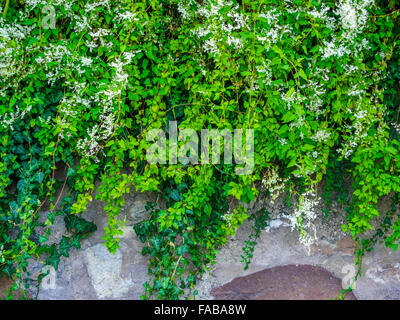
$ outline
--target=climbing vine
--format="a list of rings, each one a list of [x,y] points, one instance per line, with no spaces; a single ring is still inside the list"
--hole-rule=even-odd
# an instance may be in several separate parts
[[[149,273],[154,277],[145,284],[143,298],[175,299],[194,296],[196,280],[214,264],[218,250],[250,214],[245,206],[266,190],[273,201],[285,190],[293,201],[293,212],[288,218],[292,228],[299,231],[301,242],[308,247],[315,241],[315,208],[322,197],[329,205],[336,198],[348,207],[347,223],[342,227],[356,239],[359,267],[366,243],[362,238],[376,216],[387,214],[378,211],[377,201],[385,196],[398,197],[400,191],[399,112],[399,5],[397,1],[349,0],[263,0],[259,1],[181,0],[116,1],[104,0],[2,0],[1,4],[0,33],[0,273],[15,280],[8,296],[29,286],[28,259],[45,256],[47,263],[57,268],[61,256],[68,257],[70,248],[80,248],[80,240],[95,230],[94,225],[80,217],[93,199],[104,202],[108,220],[104,238],[104,245],[115,254],[125,224],[117,218],[130,190],[157,193],[165,203],[163,209],[153,202],[148,205],[151,215],[133,228],[145,245],[142,254],[150,256]],[[246,175],[236,175],[236,164],[176,163],[148,163],[146,155],[152,143],[146,137],[154,128],[168,132],[170,121],[177,121],[179,127],[198,131],[205,129],[254,130],[254,170]],[[62,215],[72,235],[63,237],[59,244],[47,244],[50,228],[57,215]],[[397,249],[400,233],[400,221],[393,215],[384,231],[386,246]],[[245,248],[244,261],[249,264],[257,237],[267,217],[263,214],[254,218],[255,230]],[[351,181],[351,197],[343,193],[344,177]],[[69,193],[61,197],[57,191],[65,188]],[[44,211],[46,216],[43,223],[40,218]],[[44,235],[37,230],[46,228]],[[325,190],[318,189],[325,182]]]

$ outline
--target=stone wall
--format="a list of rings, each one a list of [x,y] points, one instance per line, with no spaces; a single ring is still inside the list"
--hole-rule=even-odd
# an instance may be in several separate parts
[[[154,195],[142,194],[131,194],[126,199],[126,204],[121,213],[121,217],[127,220],[121,240],[121,249],[114,255],[110,254],[102,244],[106,219],[102,203],[95,201],[90,204],[84,217],[96,223],[98,229],[92,236],[82,241],[82,249],[71,249],[69,258],[62,257],[58,271],[46,277],[37,293],[33,287],[30,293],[40,299],[139,299],[143,291],[142,284],[147,280],[147,259],[141,255],[142,244],[133,232],[133,225],[147,216],[145,207],[146,201],[155,200]],[[271,206],[259,201],[254,204],[252,210],[265,206],[272,214],[268,229],[263,231],[256,247],[253,260],[248,270],[244,271],[244,264],[240,262],[244,243],[250,233],[251,223],[247,221],[220,251],[217,257],[217,262],[198,284],[197,289],[199,294],[197,299],[213,299],[218,287],[228,283],[238,277],[242,277],[269,268],[288,265],[305,265],[321,267],[340,280],[343,286],[349,285],[355,272],[354,265],[354,242],[350,236],[340,231],[340,226],[346,218],[340,208],[333,208],[330,218],[327,222],[320,213],[316,222],[319,238],[309,251],[298,242],[299,234],[295,229],[293,232],[282,217],[287,210],[280,201]],[[373,251],[365,255],[363,267],[363,275],[357,282],[354,294],[357,299],[400,299],[400,253],[385,248],[381,243]],[[59,216],[54,224],[50,242],[58,242],[65,231],[63,219]],[[43,265],[37,261],[32,261],[30,272],[37,276]],[[314,280],[321,288],[321,280]]]

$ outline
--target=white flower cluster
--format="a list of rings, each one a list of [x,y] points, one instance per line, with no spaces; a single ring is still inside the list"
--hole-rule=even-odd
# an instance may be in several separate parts
[[[67,47],[67,43],[62,44],[56,45],[51,44],[43,51],[44,59],[41,57],[36,58],[36,62],[40,64],[44,64],[45,67],[47,80],[49,85],[53,85],[57,80],[65,76],[65,65],[72,68],[71,61],[72,54]]]
[[[356,8],[351,4],[349,3],[343,3],[343,1],[341,1],[338,8],[337,13],[339,14],[342,24],[342,26],[346,29],[354,30],[357,29],[358,25],[358,20]]]
[[[84,7],[84,11],[86,15],[92,11],[99,7],[106,7],[108,10],[108,12],[111,12],[110,5],[110,0],[101,0],[103,1],[98,0],[97,2],[87,3],[86,3]]]
[[[330,133],[325,130],[318,130],[312,138],[314,140],[321,143],[322,142],[326,142],[330,136]]]
[[[88,157],[91,156],[98,162],[96,155],[100,149],[100,142],[109,139],[117,126],[115,110],[115,104],[120,102],[122,92],[126,87],[129,75],[124,71],[124,67],[130,64],[132,59],[138,51],[132,52],[125,52],[122,57],[122,60],[119,58],[109,64],[115,70],[115,74],[112,80],[111,85],[103,90],[98,91],[92,99],[92,103],[98,106],[102,105],[103,109],[99,119],[101,124],[96,125],[90,129],[87,130],[87,137],[79,140],[77,144],[78,149],[81,151],[81,154]],[[79,88],[83,88],[81,84]]]
[[[14,81],[18,80],[22,76],[31,72],[28,68],[19,62],[19,61],[24,59],[25,49],[23,45],[24,40],[33,30],[34,26],[30,26],[24,25],[17,20],[11,23],[6,23],[6,21],[0,17],[0,96],[5,96],[6,89],[13,86]],[[22,16],[26,19],[26,14]],[[9,80],[11,83],[6,84]]]
[[[97,22],[104,11],[115,17],[110,23],[117,28],[124,28],[127,35],[131,32],[132,24],[127,23],[139,24],[139,17],[131,9],[131,5],[123,3],[113,3],[109,0],[87,1],[82,9],[84,14],[76,14],[71,8],[77,2],[66,0],[26,0],[25,9],[19,12],[14,22],[7,22],[0,17],[0,95],[5,96],[10,88],[14,88],[28,74],[40,74],[43,70],[48,86],[63,85],[65,94],[59,105],[59,114],[54,120],[61,129],[61,138],[69,138],[76,134],[71,125],[79,117],[87,116],[87,110],[95,106],[100,108],[100,113],[96,119],[90,118],[92,125],[87,131],[85,137],[79,136],[78,148],[83,156],[95,156],[98,151],[102,141],[106,140],[114,133],[118,120],[121,104],[125,96],[128,77],[125,67],[130,64],[132,59],[138,51],[126,52],[107,61],[103,61],[101,56],[97,55],[96,49],[111,50],[115,41],[115,30],[105,24],[99,28]],[[32,29],[36,27],[27,25],[26,20],[31,18],[32,10],[48,5],[63,8],[57,11],[57,19],[63,18],[70,22],[74,31],[85,35],[79,41],[77,45],[86,46],[89,50],[77,50],[77,47],[71,48],[68,39],[59,39],[44,47],[39,47],[38,43],[42,42],[40,34],[32,36]],[[13,129],[12,125],[16,119],[24,117],[29,110],[20,111],[16,105],[14,113],[0,113],[0,126]],[[104,69],[113,76],[108,82],[103,80]],[[28,45],[23,42],[27,37],[37,40]],[[50,118],[44,119],[40,116],[40,123],[48,123]]]
[[[26,109],[21,111],[18,106],[19,105],[15,106],[15,112],[7,113],[0,115],[0,126],[5,128],[9,128],[12,132],[14,129],[13,125],[16,119],[24,119],[25,115],[29,113],[31,109],[31,105]]]
[[[304,194],[300,195],[298,200],[298,204],[293,214],[284,216],[288,219],[292,230],[296,229],[300,231],[300,236],[299,240],[308,250],[310,253],[311,246],[317,239],[316,232],[316,228],[313,222],[316,218],[316,214],[315,209],[321,199],[317,198],[313,190],[307,190]]]
[[[339,15],[341,23],[344,29],[352,33],[362,33],[367,22],[369,14],[366,8],[370,8],[374,4],[374,0],[341,0],[337,6],[335,13]]]
[[[136,18],[136,14],[130,11],[123,11],[119,13],[118,18],[118,23],[122,22],[122,21],[130,23],[133,21],[137,21],[140,19]]]
[[[234,214],[230,208],[229,211],[223,215],[222,214],[222,219],[227,222],[228,228],[231,228],[231,221],[234,215]]]
[[[341,58],[346,55],[349,55],[353,52],[342,42],[344,41],[339,41],[338,44],[335,38],[334,39],[334,40],[330,42],[323,40],[324,44],[324,46],[320,48],[323,52],[323,59],[327,59],[331,57]]]
[[[292,94],[293,95],[288,95],[289,90],[285,87],[287,86],[282,86],[277,90],[281,92],[281,100],[285,102],[285,106],[287,110],[291,110],[294,105],[297,104],[303,104],[306,100],[307,98],[301,94],[302,93],[298,91]]]
[[[354,112],[349,108],[348,110],[349,114],[353,116],[354,120],[351,125],[346,125],[346,128],[350,134],[348,139],[343,147],[338,149],[337,152],[347,159],[349,158],[359,144],[362,139],[366,137],[368,133],[368,129],[373,120],[374,114],[378,114],[379,110],[378,111],[376,107],[374,112],[371,110],[368,112],[362,108],[362,99],[357,104]],[[371,99],[371,106],[374,106],[374,101]]]
[[[400,124],[394,123],[392,123],[393,128],[394,128],[399,135],[400,135]]]
[[[3,253],[4,245],[1,245],[0,248],[0,263],[4,263],[5,262],[5,258]]]
[[[304,84],[299,87],[305,94],[304,105],[306,105],[309,110],[315,115],[317,119],[325,114],[325,108],[323,108],[323,99],[322,101],[323,95],[327,92],[322,81],[326,81],[330,80],[325,71],[317,68],[317,72],[319,72],[318,76],[315,76],[315,74],[312,74],[312,78],[308,80],[308,84]],[[323,78],[321,82],[316,81],[319,77]]]
[[[292,27],[288,24],[281,25],[278,18],[282,16],[283,12],[279,12],[276,8],[272,8],[272,9],[262,12],[258,15],[258,19],[262,22],[266,21],[268,24],[268,29],[265,29],[260,32],[263,35],[257,34],[257,40],[261,42],[262,44],[266,44],[266,48],[268,48],[282,40],[285,35],[290,36],[292,35]]]
[[[305,167],[300,165],[296,163],[295,165],[297,168],[298,169],[296,173],[293,173],[293,176],[297,177],[295,178],[307,177],[305,176],[310,176],[315,173],[315,172],[317,168],[317,161],[314,161],[312,167]]]
[[[342,32],[341,36],[333,35],[331,41],[324,40],[324,46],[320,49],[323,53],[323,58],[327,59],[331,57],[341,58],[346,55],[357,55],[369,46],[368,40],[364,39],[359,43],[355,43],[354,39],[360,34],[364,32],[369,16],[368,8],[372,7],[374,4],[374,0],[340,0],[334,13],[339,16],[339,19]],[[339,25],[336,27],[340,28]]]
[[[194,35],[203,40],[203,44],[202,49],[218,57],[219,55],[219,44],[224,42],[238,52],[243,46],[243,41],[240,36],[240,31],[244,28],[249,29],[247,18],[241,13],[238,5],[233,7],[233,3],[230,1],[212,0],[205,1],[203,5],[197,5],[194,1],[190,0],[185,5],[181,1],[178,6],[178,9],[184,19],[187,19],[191,14],[187,11],[189,6],[197,6],[197,9],[193,12],[193,16],[198,17],[202,17],[205,21],[204,26],[198,26],[193,32]],[[225,18],[219,12],[224,8],[230,8]]]
[[[178,8],[177,6],[178,11],[183,19],[189,19],[191,16],[189,6],[194,5],[196,5],[195,4],[194,0],[190,0],[186,2],[182,1],[178,2]]]
[[[270,167],[265,173],[261,181],[264,188],[265,188],[269,191],[270,195],[270,201],[272,205],[275,201],[283,191],[285,187],[285,183],[289,180],[287,178],[285,179],[280,178],[278,172],[274,167]]]
[[[95,31],[90,31],[89,34],[91,38],[91,42],[87,44],[91,51],[95,48],[102,47],[104,47],[110,50],[114,47],[112,41],[108,40],[108,36],[110,35],[110,31],[107,29],[99,28]]]
[[[263,60],[262,62],[262,66],[258,66],[257,65],[256,70],[259,74],[259,78],[266,86],[270,86],[272,85],[272,81],[273,75],[270,66],[271,61],[269,60]]]

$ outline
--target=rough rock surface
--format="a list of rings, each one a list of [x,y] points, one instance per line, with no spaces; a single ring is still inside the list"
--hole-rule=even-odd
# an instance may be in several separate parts
[[[109,253],[103,244],[104,228],[107,224],[107,217],[103,209],[103,204],[97,200],[91,203],[85,213],[84,218],[97,224],[97,230],[88,238],[83,240],[81,249],[71,249],[69,258],[62,257],[58,269],[54,274],[55,279],[51,279],[51,274],[44,279],[38,293],[38,299],[139,299],[143,292],[143,283],[148,280],[147,271],[148,260],[141,253],[144,244],[136,237],[133,227],[136,222],[142,220],[146,213],[145,204],[149,201],[154,201],[154,197],[150,195],[132,193],[127,199],[125,208],[121,211],[120,218],[126,221],[120,241],[120,248],[114,255]],[[58,243],[65,231],[64,223],[62,217],[56,217],[48,243]],[[37,277],[44,265],[36,261],[31,266],[30,272]],[[36,296],[36,288],[32,287],[31,292]]]
[[[8,296],[4,293],[6,293],[6,291],[10,289],[13,284],[13,281],[9,278],[3,275],[0,279],[0,299],[4,299]],[[23,299],[23,295],[22,293],[18,291],[14,291],[13,294],[13,298],[14,300],[18,300]],[[28,292],[27,297],[27,298],[31,298],[31,296]]]
[[[139,299],[143,292],[143,283],[148,279],[147,270],[148,260],[140,254],[143,246],[133,230],[133,225],[147,216],[145,206],[147,201],[155,201],[155,196],[143,194],[130,194],[126,200],[126,205],[121,212],[121,218],[125,220],[124,233],[120,242],[122,248],[114,255],[109,254],[102,244],[107,218],[103,210],[103,204],[95,200],[88,208],[84,218],[96,223],[98,229],[90,238],[83,240],[81,249],[71,249],[69,258],[62,257],[58,270],[49,274],[43,282],[38,293],[38,299]],[[256,207],[266,206],[271,213],[271,221],[267,230],[263,231],[254,252],[254,256],[248,270],[244,271],[244,265],[241,261],[242,249],[251,230],[251,223],[247,222],[242,225],[235,236],[231,238],[218,254],[216,263],[197,285],[198,294],[197,299],[214,299],[217,288],[225,285],[236,278],[246,276],[265,269],[288,265],[309,265],[323,268],[341,281],[342,287],[350,286],[355,273],[354,262],[354,242],[348,235],[342,232],[340,226],[344,221],[344,215],[338,208],[334,208],[327,222],[321,213],[316,223],[320,238],[308,251],[299,241],[299,233],[288,227],[284,217],[288,209],[278,202],[271,206],[256,202]],[[354,294],[357,299],[400,299],[400,253],[387,249],[381,244],[377,244],[374,250],[366,254],[363,260],[363,276],[357,281]],[[49,243],[59,242],[64,231],[64,224],[61,217],[57,217]],[[312,280],[316,288],[327,287],[330,280],[322,275]],[[30,272],[37,275],[44,266],[38,262],[33,262]],[[295,286],[295,280],[281,279],[281,285]],[[301,291],[300,283],[294,290],[299,290],[296,297],[307,296],[306,291]],[[335,279],[335,287],[331,286],[327,292],[331,293],[340,287]],[[285,298],[285,290],[282,286],[281,295],[274,294],[274,298]],[[31,287],[31,296],[36,297],[36,289]],[[253,283],[250,287],[257,288],[257,284]]]
[[[270,207],[264,204],[256,204],[256,206],[266,206],[271,213],[271,221],[266,232],[262,233],[255,248],[254,256],[251,263],[246,271],[243,270],[244,265],[241,261],[242,249],[251,230],[251,225],[248,221],[241,226],[235,236],[230,239],[225,247],[221,249],[217,257],[217,262],[208,274],[203,277],[198,286],[199,299],[213,299],[211,292],[213,288],[219,287],[231,281],[235,278],[248,275],[269,268],[292,264],[320,266],[342,280],[343,290],[353,284],[352,280],[356,273],[354,265],[355,255],[355,243],[349,235],[342,232],[340,226],[345,220],[345,215],[338,209],[333,209],[328,221],[323,218],[323,214],[319,214],[315,223],[319,237],[316,243],[308,251],[299,241],[299,234],[297,230],[292,230],[285,221],[284,217],[288,209],[281,203],[276,203]],[[367,252],[363,259],[362,275],[355,284],[354,296],[358,299],[400,299],[400,252],[385,248],[383,244],[377,243],[373,252]],[[275,222],[279,219],[282,223]]]
[[[236,278],[227,284],[213,289],[211,293],[217,300],[314,300],[326,300],[335,299],[342,288],[341,280],[325,270],[321,267],[306,265],[287,265],[267,269],[242,277]],[[347,300],[355,300],[355,296],[351,293],[345,296]]]

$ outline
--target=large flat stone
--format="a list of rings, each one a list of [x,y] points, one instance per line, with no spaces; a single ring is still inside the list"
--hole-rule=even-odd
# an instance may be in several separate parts
[[[334,276],[322,267],[307,265],[287,265],[266,269],[243,277],[239,277],[224,285],[213,289],[211,293],[216,299],[249,300],[326,300],[335,299],[340,293],[342,288],[340,279]],[[355,299],[354,295],[351,293],[346,295],[346,299]]]
[[[90,279],[91,277],[91,282],[99,298],[120,298],[127,294],[133,283],[130,278],[125,278],[121,275],[122,259],[121,251],[117,251],[114,255],[108,252],[107,248],[101,244],[98,244],[86,250],[87,266]]]

